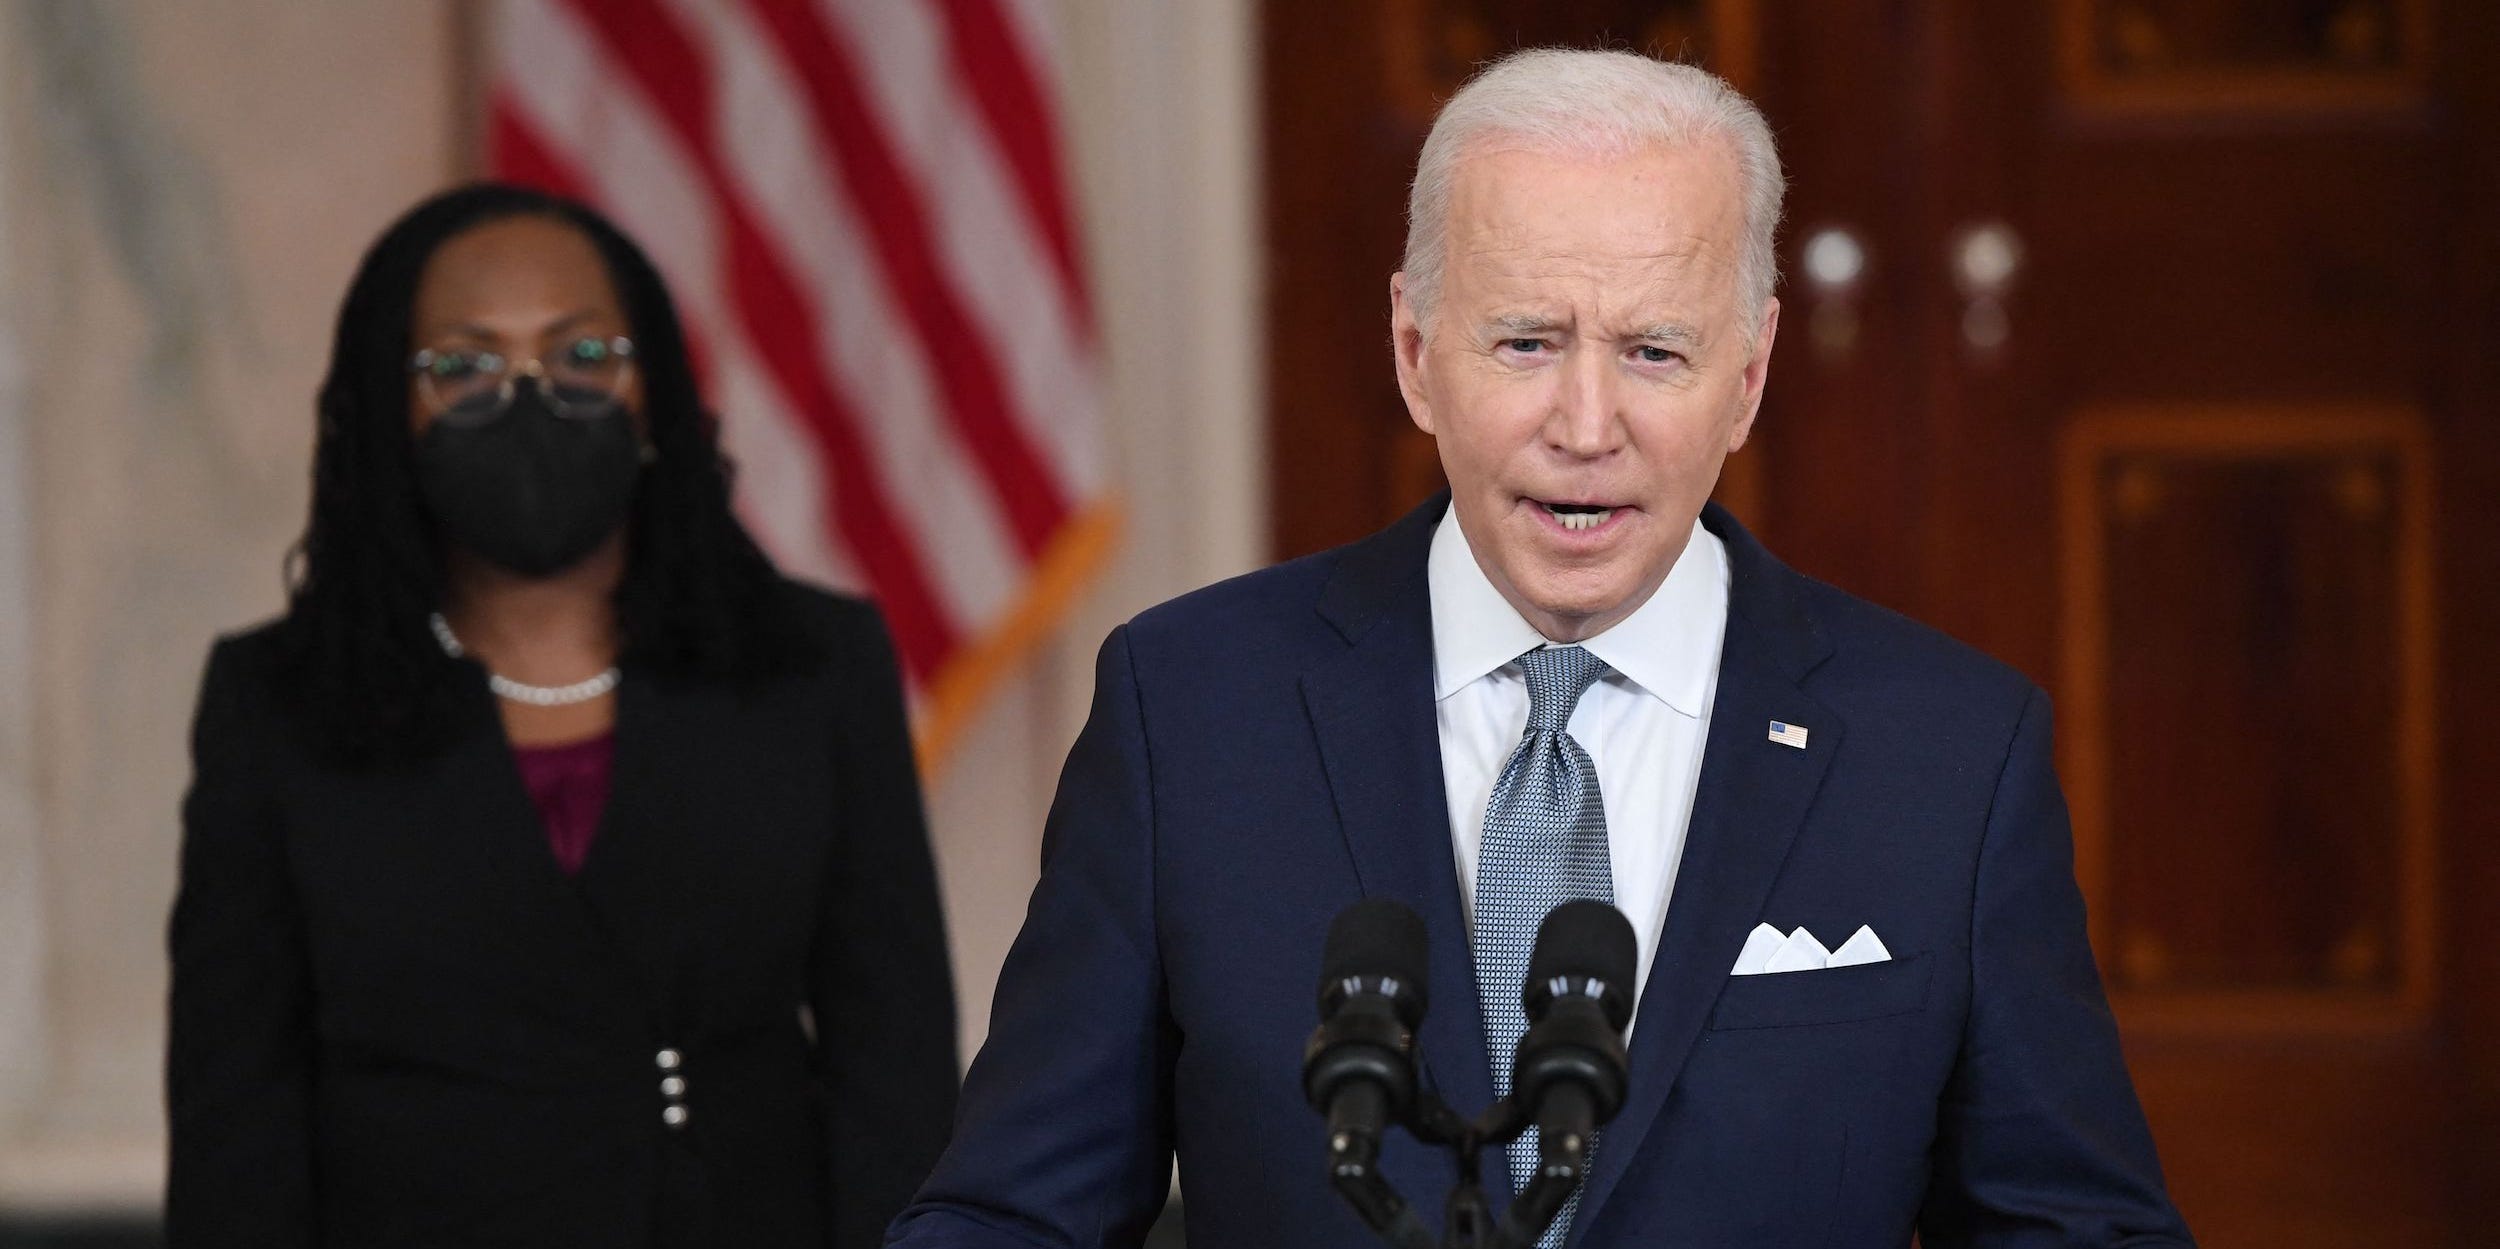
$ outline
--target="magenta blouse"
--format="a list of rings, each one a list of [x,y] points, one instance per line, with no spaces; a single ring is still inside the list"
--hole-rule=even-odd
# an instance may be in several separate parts
[[[568,877],[579,872],[594,840],[610,788],[615,735],[611,734],[551,746],[516,747],[514,753],[522,779],[537,809],[556,861]]]

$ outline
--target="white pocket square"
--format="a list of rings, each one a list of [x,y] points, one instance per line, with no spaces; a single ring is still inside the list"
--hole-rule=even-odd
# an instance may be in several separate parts
[[[1890,953],[1869,926],[1862,926],[1836,950],[1828,950],[1803,925],[1786,934],[1766,923],[1760,924],[1750,933],[1731,975],[1771,974],[1842,967],[1889,961]]]

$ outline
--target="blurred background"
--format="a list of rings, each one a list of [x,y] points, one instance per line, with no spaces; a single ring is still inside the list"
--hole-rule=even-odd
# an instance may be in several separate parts
[[[2208,1246],[2468,1246],[2500,1242],[2500,895],[2500,751],[2480,719],[2500,705],[2500,213],[2500,6],[2457,0],[1365,0],[332,0],[0,0],[0,1246],[146,1244],[162,1174],[163,946],[192,699],[210,637],[275,614],[306,495],[312,405],[337,301],[361,248],[401,209],[444,183],[492,172],[564,186],[598,201],[653,250],[697,328],[755,527],[792,570],[878,593],[905,631],[969,1054],[1033,875],[1043,809],[1090,692],[1092,650],[1110,624],[1179,590],[1368,533],[1439,486],[1431,444],[1406,423],[1387,358],[1386,281],[1402,240],[1403,185],[1433,109],[1479,61],[1522,43],[1627,46],[1706,64],[1763,103],[1789,164],[1780,346],[1755,442],[1731,463],[1720,494],[1788,562],[1996,652],[2051,689],[2096,945],[2177,1198]],[[842,507],[873,488],[913,540],[904,551]]]

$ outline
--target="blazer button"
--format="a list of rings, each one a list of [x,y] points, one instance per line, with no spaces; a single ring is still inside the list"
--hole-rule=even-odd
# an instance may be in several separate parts
[[[660,1090],[664,1096],[671,1098],[682,1098],[686,1091],[686,1082],[682,1077],[671,1075],[663,1079],[660,1083]]]
[[[686,1106],[673,1104],[664,1109],[661,1116],[665,1125],[672,1129],[682,1129],[690,1116]]]
[[[664,1048],[657,1052],[654,1063],[661,1071],[676,1071],[682,1064],[682,1056],[679,1051],[673,1048]]]

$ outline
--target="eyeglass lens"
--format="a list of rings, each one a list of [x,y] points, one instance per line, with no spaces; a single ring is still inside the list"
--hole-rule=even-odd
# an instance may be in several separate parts
[[[467,347],[446,347],[419,352],[414,364],[422,397],[437,415],[465,421],[488,420],[504,412],[522,380],[534,380],[559,416],[591,417],[607,411],[622,397],[631,369],[631,343],[623,338],[584,337],[566,344],[539,361],[535,379],[514,376],[514,361],[498,353]]]

